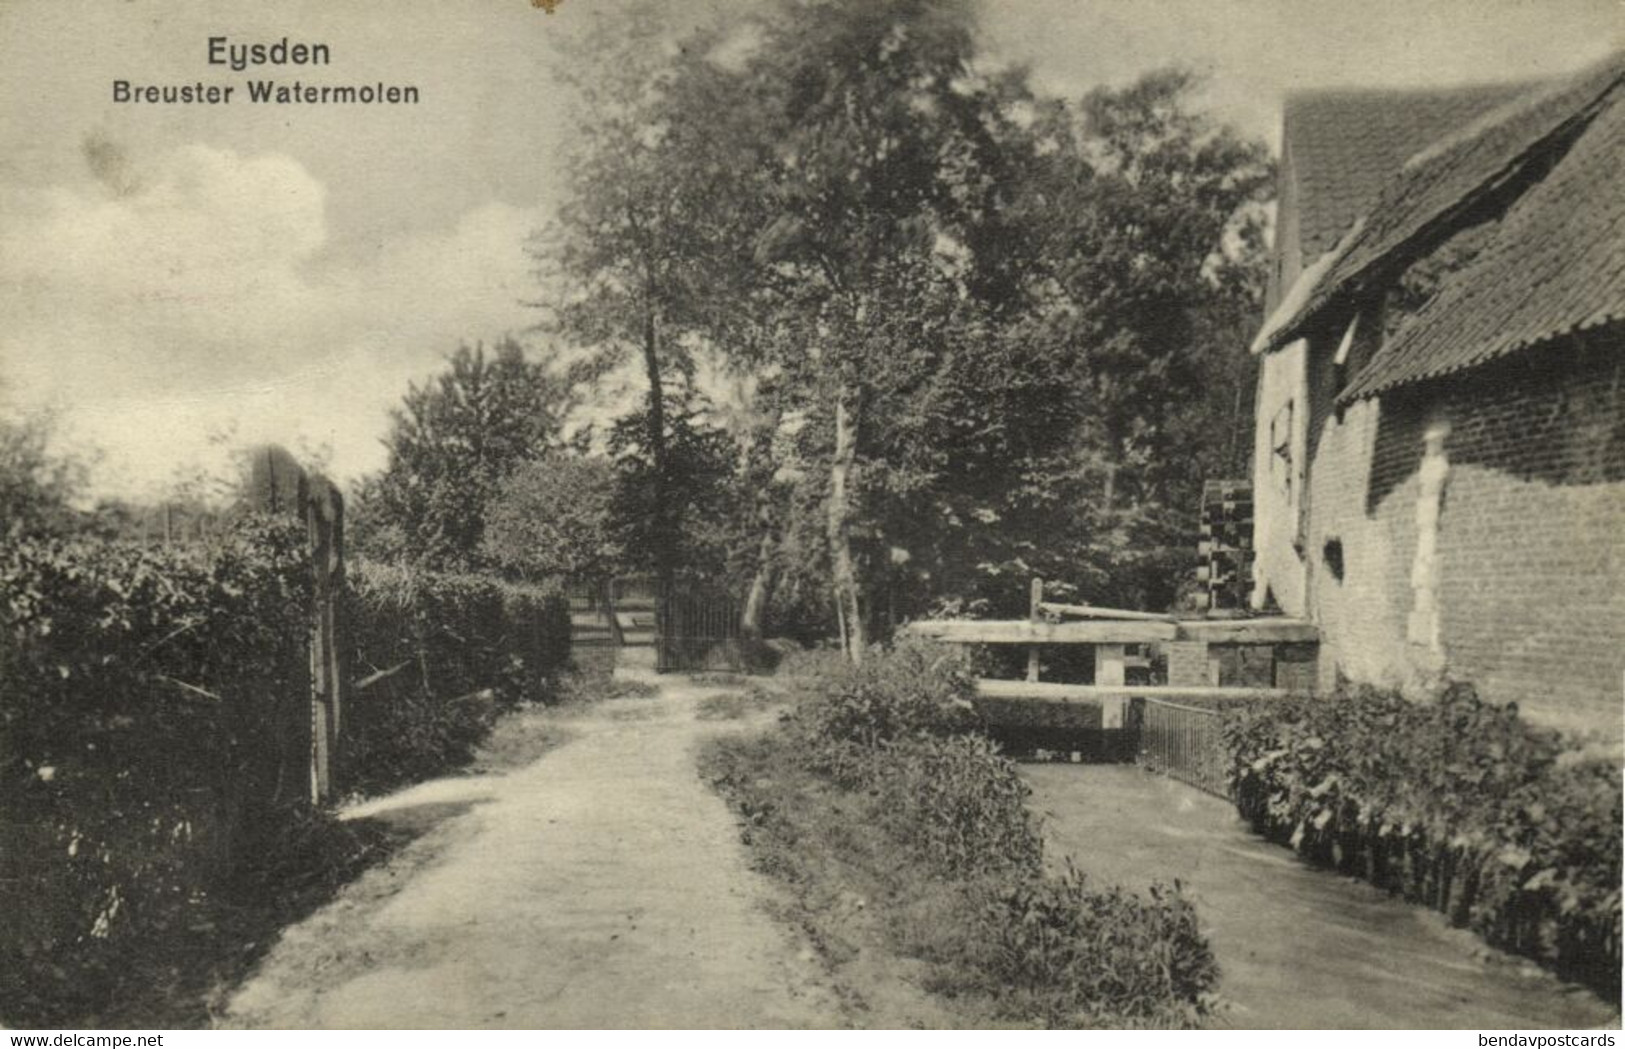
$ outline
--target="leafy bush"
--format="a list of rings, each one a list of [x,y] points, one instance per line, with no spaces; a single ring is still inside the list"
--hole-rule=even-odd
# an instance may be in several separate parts
[[[783,678],[797,678],[817,681],[840,675],[850,669],[850,662],[840,649],[832,647],[800,648],[792,641],[775,639],[766,643],[777,650],[778,657],[773,670],[775,676]]]
[[[279,835],[308,790],[308,618],[310,578],[301,531],[277,522],[247,518],[211,546],[157,547],[83,539],[23,541],[6,546],[0,560],[0,803],[0,951],[4,956],[6,1020],[35,1024],[91,1014],[153,973],[133,964],[153,940],[193,923],[210,888]]]
[[[0,830],[0,953],[6,1020],[37,1025],[92,1017],[146,993],[216,924],[217,895],[264,855],[284,851],[291,828],[323,820],[308,812],[310,729],[309,651],[312,575],[304,530],[295,523],[247,516],[213,543],[159,547],[91,538],[27,540],[0,550]],[[538,696],[568,654],[568,615],[555,595],[464,577],[419,577],[362,566],[347,597],[352,680],[374,677],[344,704],[338,774],[356,786],[426,775],[467,754],[497,708],[524,695]]]
[[[875,751],[869,779],[871,788],[887,801],[882,817],[895,838],[921,850],[935,867],[952,876],[1004,871],[1032,877],[1042,869],[1042,839],[1038,824],[1024,804],[1031,792],[1010,761],[998,754],[996,745],[979,733],[941,737],[917,736],[887,743]]]
[[[1069,860],[1060,877],[1020,879],[995,891],[986,909],[982,934],[993,955],[992,966],[1012,993],[1002,1000],[1007,1015],[1038,1014],[1052,1027],[1087,1026],[1103,1018],[1118,1024],[1163,1027],[1192,1027],[1204,1013],[1203,1001],[1218,978],[1217,964],[1199,928],[1194,908],[1178,887],[1153,884],[1145,897],[1116,888],[1093,890]]]
[[[1457,684],[1430,703],[1412,703],[1397,694],[1362,687],[1327,698],[1278,702],[1231,712],[1224,727],[1237,806],[1260,832],[1289,844],[1314,861],[1332,865],[1445,912],[1455,924],[1471,927],[1492,943],[1523,954],[1615,996],[1620,975],[1621,776],[1615,755],[1590,751],[1557,733],[1523,723],[1514,707],[1484,703],[1469,686]]]
[[[782,701],[783,697],[756,684],[741,691],[722,692],[703,697],[697,702],[695,715],[698,720],[739,720],[765,710]]]
[[[979,725],[971,701],[975,691],[975,679],[964,656],[955,647],[908,639],[884,654],[876,652],[858,668],[847,664],[823,678],[797,710],[797,726],[804,740],[816,750],[831,745],[852,744],[866,749],[919,733],[941,736],[970,731]]]

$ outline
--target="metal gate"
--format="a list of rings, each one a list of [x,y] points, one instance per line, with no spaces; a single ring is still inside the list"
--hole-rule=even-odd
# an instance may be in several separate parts
[[[741,632],[742,606],[732,596],[713,589],[698,581],[679,580],[668,587],[659,588],[655,620],[656,669],[660,672],[717,670],[740,671],[744,666]]]
[[[1210,793],[1226,798],[1230,796],[1228,757],[1222,739],[1222,715],[1215,710],[1147,698],[1142,700],[1140,756],[1146,766]]]

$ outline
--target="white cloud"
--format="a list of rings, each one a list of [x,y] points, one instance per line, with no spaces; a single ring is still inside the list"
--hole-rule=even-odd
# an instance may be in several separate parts
[[[334,472],[348,477],[380,465],[385,413],[411,379],[428,374],[459,341],[492,340],[535,320],[519,301],[533,292],[523,240],[541,219],[536,211],[492,203],[469,211],[449,230],[400,234],[364,262],[326,259],[325,188],[295,158],[273,153],[247,155],[191,144],[161,156],[116,188],[0,190],[0,375],[8,399],[24,406],[49,402],[64,405],[71,432],[108,450],[97,480],[105,492],[129,495],[149,494],[181,464],[210,457],[209,432],[233,428],[239,440],[334,445]]]

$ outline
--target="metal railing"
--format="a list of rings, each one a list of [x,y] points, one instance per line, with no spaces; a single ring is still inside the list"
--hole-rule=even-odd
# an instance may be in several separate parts
[[[742,670],[740,645],[742,606],[732,596],[686,581],[678,581],[659,603],[656,639],[656,669],[662,672],[676,670]]]
[[[1149,698],[1142,700],[1140,760],[1148,767],[1220,797],[1229,797],[1229,764],[1222,737],[1222,718],[1219,711]]]

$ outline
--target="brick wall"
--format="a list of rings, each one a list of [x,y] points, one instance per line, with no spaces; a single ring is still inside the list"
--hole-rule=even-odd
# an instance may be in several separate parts
[[[1437,665],[1407,622],[1426,590],[1437,607],[1436,643],[1447,674],[1474,682],[1489,699],[1513,703],[1541,721],[1620,735],[1625,726],[1621,676],[1625,673],[1625,340],[1618,331],[1540,348],[1459,376],[1350,406],[1341,416],[1317,413],[1309,492],[1307,605],[1323,632],[1320,686],[1329,687],[1337,677],[1421,689]],[[1444,488],[1431,496],[1439,507],[1436,549],[1425,573],[1417,562],[1419,506],[1426,494],[1417,480],[1429,428],[1443,432]],[[1309,386],[1320,391],[1330,349],[1311,354]]]
[[[1209,666],[1208,645],[1205,641],[1175,641],[1163,643],[1167,658],[1167,684],[1178,686],[1206,686],[1214,684]]]

